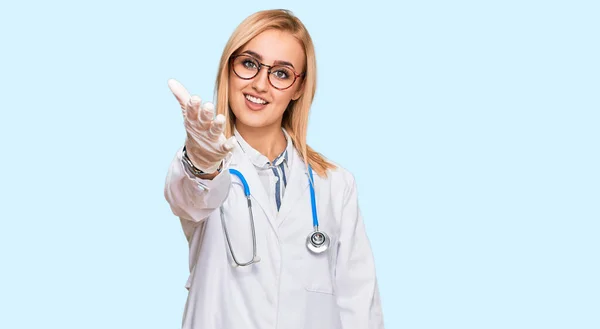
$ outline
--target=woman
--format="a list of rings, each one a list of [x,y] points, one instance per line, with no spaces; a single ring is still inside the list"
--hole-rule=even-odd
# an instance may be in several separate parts
[[[328,328],[384,328],[373,257],[358,206],[356,184],[349,172],[327,160],[306,145],[307,121],[316,86],[316,65],[313,44],[303,24],[287,10],[271,10],[255,13],[241,23],[226,44],[220,63],[216,84],[217,115],[213,120],[214,106],[209,103],[202,105],[199,97],[190,95],[181,84],[172,79],[168,82],[183,111],[187,136],[185,145],[175,156],[166,178],[165,196],[174,214],[180,218],[190,249],[190,274],[186,287],[189,291],[183,319],[183,328],[283,328]],[[246,185],[251,196],[246,198]]]

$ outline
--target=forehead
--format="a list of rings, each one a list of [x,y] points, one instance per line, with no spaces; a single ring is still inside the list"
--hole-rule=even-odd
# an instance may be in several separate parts
[[[265,64],[269,65],[276,61],[284,61],[292,63],[295,69],[298,71],[304,70],[305,54],[302,46],[300,42],[288,32],[276,30],[268,30],[261,33],[249,41],[245,46],[240,49],[240,52],[250,50],[262,56],[261,61]]]

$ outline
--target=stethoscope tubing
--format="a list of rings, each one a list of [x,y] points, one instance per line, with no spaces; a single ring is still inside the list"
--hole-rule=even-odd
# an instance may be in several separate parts
[[[260,261],[260,259],[257,255],[257,249],[255,223],[253,217],[251,195],[249,186],[245,178],[241,172],[230,167],[229,172],[233,175],[239,178],[243,186],[245,196],[246,196],[249,215],[250,219],[253,250],[253,255],[251,260],[247,262],[240,262],[235,256],[228,232],[225,221],[223,206],[220,207],[220,214],[222,226],[230,253],[232,257],[234,266],[246,266]],[[314,253],[320,253],[328,249],[329,242],[329,237],[324,232],[320,232],[316,205],[316,201],[313,172],[311,166],[308,166],[309,182],[314,231],[307,237],[307,248]],[[312,242],[312,238],[316,233],[324,239],[322,243],[316,244]]]
[[[311,166],[308,166],[309,176],[310,192],[311,200],[311,204],[313,220],[313,226],[317,231],[318,229],[319,224],[318,220],[318,216],[316,206],[316,198],[315,194],[314,183],[313,172]]]

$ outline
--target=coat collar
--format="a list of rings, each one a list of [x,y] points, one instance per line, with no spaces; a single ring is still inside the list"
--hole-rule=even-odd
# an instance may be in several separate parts
[[[286,162],[286,165],[290,166],[289,159],[289,154],[294,150],[293,144],[291,138],[287,132],[283,127],[281,128],[284,135],[286,139],[287,143],[286,147],[282,153],[271,163],[267,157],[259,152],[246,142],[239,132],[235,126],[234,128],[234,136],[236,137],[238,144],[246,155],[250,161],[253,165],[260,169],[266,169],[272,165],[278,165],[282,162]]]
[[[308,191],[309,183],[309,179],[307,167],[302,158],[295,148],[292,148],[290,166],[290,176],[278,215],[278,225],[281,226],[289,216],[291,211],[296,207],[310,207],[310,198],[307,198],[308,202],[299,201]]]
[[[294,147],[288,147],[289,152],[288,155],[289,177],[286,189],[279,213],[275,212],[274,208],[270,203],[270,199],[259,178],[255,166],[239,144],[233,150],[229,167],[237,169],[243,174],[249,186],[253,202],[253,210],[257,211],[259,207],[263,211],[269,222],[273,230],[277,233],[278,229],[295,207],[310,207],[310,200],[308,197],[306,202],[298,202],[298,199],[307,194],[309,185],[308,176],[308,171],[302,158]]]

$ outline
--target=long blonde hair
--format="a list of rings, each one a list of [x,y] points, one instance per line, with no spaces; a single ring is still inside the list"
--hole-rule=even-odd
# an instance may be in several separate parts
[[[304,84],[302,95],[296,100],[291,100],[283,116],[282,125],[291,137],[294,146],[306,164],[310,164],[314,171],[320,176],[325,177],[328,169],[337,167],[327,160],[320,154],[307,145],[306,140],[309,113],[314,97],[316,89],[316,61],[314,47],[311,37],[302,22],[289,11],[281,9],[282,10],[266,10],[255,13],[244,20],[235,30],[226,44],[220,61],[215,88],[217,114],[223,114],[226,118],[225,136],[229,138],[233,133],[235,122],[235,117],[229,106],[228,96],[229,98],[228,82],[230,71],[230,57],[252,39],[266,30],[273,29],[288,32],[298,40],[303,46],[306,58],[306,64],[305,75],[300,82]]]

